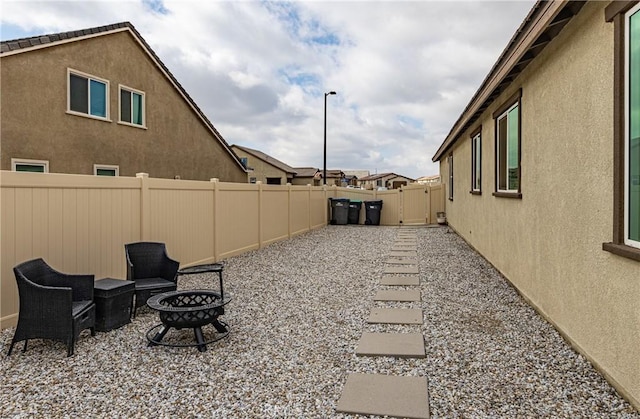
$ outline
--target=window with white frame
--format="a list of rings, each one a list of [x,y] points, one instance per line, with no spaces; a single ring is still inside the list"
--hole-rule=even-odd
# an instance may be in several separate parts
[[[109,116],[109,81],[84,73],[75,70],[67,69],[68,79],[68,112],[74,114],[108,120]]]
[[[471,183],[471,189],[472,193],[481,193],[481,127],[471,135],[471,149],[472,153],[471,160],[471,172],[472,176]]]
[[[49,173],[49,162],[45,160],[41,160],[21,159],[12,158],[11,163],[12,171],[29,172]]]
[[[625,187],[625,201],[624,210],[625,232],[624,241],[626,245],[640,248],[640,3],[628,11],[625,16],[625,142]]]
[[[121,85],[119,87],[119,103],[120,101],[119,110],[119,122],[139,127],[145,127],[145,93],[141,91]]]
[[[119,176],[119,166],[115,165],[108,165],[94,164],[93,168],[94,174],[94,175],[101,176]]]
[[[520,92],[518,92],[517,97],[509,100],[506,107],[501,108],[494,116],[496,129],[496,191],[499,196],[507,196],[510,194],[520,197],[521,180],[520,161]]]

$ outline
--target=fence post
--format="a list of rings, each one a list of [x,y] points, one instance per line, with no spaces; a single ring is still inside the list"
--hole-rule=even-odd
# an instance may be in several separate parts
[[[431,186],[426,184],[424,186],[424,193],[427,194],[426,201],[426,223],[429,224],[431,223],[430,214],[431,216],[431,200],[432,194],[430,193],[431,191]]]
[[[286,184],[287,188],[288,210],[288,236],[289,240],[291,238],[292,226],[291,227],[292,221],[292,187],[291,183]]]
[[[307,196],[308,202],[308,231],[311,231],[312,225],[312,207],[311,209],[312,201],[312,189],[311,184],[307,184],[308,192]]]
[[[211,178],[210,181],[212,183],[213,203],[213,214],[210,215],[213,217],[213,224],[214,228],[212,240],[213,240],[213,253],[214,261],[217,262],[219,261],[218,242],[218,228],[217,221],[219,217],[218,199],[219,195],[218,194],[219,178]]]
[[[136,178],[140,179],[140,228],[140,241],[147,241],[151,239],[150,235],[151,223],[151,214],[150,195],[148,182],[149,174],[143,172],[139,173],[136,173]]]
[[[263,227],[262,229],[263,224],[262,219],[264,215],[262,210],[263,206],[263,185],[262,181],[257,181],[256,183],[258,195],[258,244],[259,248],[263,248]]]

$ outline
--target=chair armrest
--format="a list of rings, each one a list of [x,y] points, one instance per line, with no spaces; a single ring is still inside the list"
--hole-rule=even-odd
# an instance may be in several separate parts
[[[70,287],[58,287],[40,285],[23,278],[18,283],[20,295],[20,308],[19,315],[23,316],[27,319],[40,319],[50,323],[55,322],[61,315],[70,318],[72,314],[73,292]]]
[[[176,261],[166,256],[162,264],[161,270],[161,274],[162,278],[166,279],[173,282],[177,282],[177,274],[179,267],[179,262]]]
[[[61,287],[67,287],[72,289],[73,295],[73,301],[93,300],[95,277],[94,275],[80,274],[61,274],[56,281]]]

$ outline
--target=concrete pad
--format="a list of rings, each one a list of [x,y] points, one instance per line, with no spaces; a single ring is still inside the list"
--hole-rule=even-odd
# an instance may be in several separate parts
[[[414,289],[412,290],[379,290],[374,297],[374,301],[421,301],[421,293],[419,289]]]
[[[376,374],[364,374],[354,373],[349,375],[336,408],[337,412],[357,414],[401,417],[415,419],[429,419],[430,415],[429,408],[429,399],[427,381],[426,377],[402,376],[395,376]]]
[[[391,246],[391,250],[394,251],[407,251],[411,250],[415,252],[416,251],[418,250],[417,246],[410,244],[395,244]]]
[[[419,274],[419,266],[415,265],[391,265],[385,267],[384,272],[386,274]]]
[[[417,259],[407,258],[389,258],[384,262],[385,264],[400,265],[418,265],[418,261]]]
[[[416,275],[398,275],[386,274],[388,275],[383,275],[380,281],[380,285],[403,286],[408,286],[419,285],[419,277]]]
[[[401,358],[426,358],[424,340],[422,333],[368,333],[364,332],[356,350],[356,355],[361,356],[385,356]]]
[[[376,324],[382,323],[389,324],[423,324],[423,314],[421,309],[384,308],[372,308],[367,323]]]

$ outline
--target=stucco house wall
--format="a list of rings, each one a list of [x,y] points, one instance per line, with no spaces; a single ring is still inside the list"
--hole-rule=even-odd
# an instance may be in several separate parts
[[[232,145],[232,150],[241,158],[247,158],[247,167],[249,171],[247,181],[252,181],[252,178],[265,184],[267,184],[267,178],[275,178],[280,179],[280,184],[284,185],[289,182],[287,172],[257,157],[243,149],[244,148]]]
[[[446,202],[447,221],[451,227],[495,266],[543,316],[547,318],[571,343],[593,363],[616,388],[636,406],[640,406],[640,362],[637,355],[640,344],[640,263],[605,251],[602,244],[611,241],[613,225],[613,78],[614,46],[613,25],[605,21],[606,2],[588,2],[581,11],[546,48],[483,113],[480,117],[440,159],[440,171],[443,181],[450,190],[448,156],[453,153],[453,199]],[[495,189],[495,124],[492,114],[521,87],[521,200],[492,196]],[[482,138],[482,174],[481,195],[471,194],[471,135],[480,125]]]
[[[120,176],[133,176],[140,172],[147,172],[151,177],[208,180],[215,177],[228,182],[245,182],[247,174],[236,157],[212,132],[147,53],[130,30],[119,30],[97,36],[11,54],[3,53],[0,59],[2,85],[1,106],[1,170],[11,170],[11,158],[48,160],[50,172],[85,174],[93,174],[93,164],[118,165]],[[109,81],[109,122],[67,113],[67,72],[69,68]],[[119,124],[119,84],[145,92],[146,129]]]

